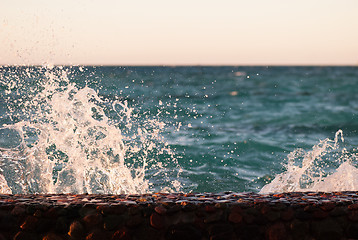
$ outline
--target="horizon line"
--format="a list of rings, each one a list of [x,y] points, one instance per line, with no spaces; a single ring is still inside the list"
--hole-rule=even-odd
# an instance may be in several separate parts
[[[0,62],[0,67],[39,67],[52,66],[56,67],[61,66],[67,67],[72,66],[95,67],[358,67],[358,64],[74,64],[68,63],[64,64],[58,63],[28,64],[1,64]]]

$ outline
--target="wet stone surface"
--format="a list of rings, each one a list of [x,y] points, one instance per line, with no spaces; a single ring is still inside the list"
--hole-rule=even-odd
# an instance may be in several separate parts
[[[110,240],[161,239],[165,240],[186,239],[291,239],[358,239],[358,192],[309,193],[290,193],[263,195],[251,193],[243,193],[226,192],[222,193],[187,193],[155,193],[139,195],[40,194],[28,195],[0,195],[0,240],[7,239],[25,239],[62,240],[91,239]]]

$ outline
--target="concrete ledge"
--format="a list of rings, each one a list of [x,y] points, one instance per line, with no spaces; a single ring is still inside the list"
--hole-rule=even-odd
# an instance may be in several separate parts
[[[174,194],[156,193],[140,195],[80,195],[58,194],[24,195],[0,195],[0,240],[7,239],[25,240],[40,239],[46,240],[85,239],[89,240],[150,239],[161,239],[170,240],[183,239],[188,240],[193,239],[294,239],[358,239],[358,192],[312,193],[291,193],[267,195],[248,193],[240,193],[226,192],[217,194],[208,193],[200,194]]]

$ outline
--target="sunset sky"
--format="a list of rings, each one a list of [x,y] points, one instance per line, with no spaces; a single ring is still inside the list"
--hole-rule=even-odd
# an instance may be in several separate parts
[[[64,0],[60,1],[38,0],[1,0],[0,5],[0,64],[42,64],[46,63],[61,64],[102,65],[358,65],[358,0],[302,0],[298,1],[276,0],[223,0],[219,1],[203,0],[183,0],[179,1],[157,0]]]

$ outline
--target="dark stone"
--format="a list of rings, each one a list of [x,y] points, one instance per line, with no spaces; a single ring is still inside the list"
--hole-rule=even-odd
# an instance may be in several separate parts
[[[348,206],[348,209],[351,210],[358,210],[358,203],[354,203],[356,204],[352,204]]]
[[[125,213],[128,210],[126,206],[124,205],[110,205],[112,206],[104,205],[100,205],[102,206],[97,206],[96,210],[104,215],[112,214],[121,215]]]
[[[253,207],[249,207],[251,208],[248,208],[244,211],[246,215],[256,216],[260,215],[260,214],[259,210]]]
[[[321,239],[328,240],[333,239],[331,240],[337,239],[341,239],[343,236],[343,230],[337,222],[330,218],[320,221],[316,221],[312,222],[311,227],[312,225],[312,232],[315,237],[319,240]]]
[[[16,225],[16,218],[10,214],[2,213],[0,215],[0,230],[8,231],[9,230],[15,227],[19,227],[17,226]]]
[[[308,222],[307,221],[303,221],[296,219],[295,219],[291,222],[290,227],[290,234],[294,240],[299,240],[304,239],[307,237],[309,237],[310,227]]]
[[[181,210],[181,206],[177,205],[176,205],[169,207],[167,210],[167,215],[171,215],[176,213]]]
[[[264,214],[268,214],[267,213],[272,211],[271,207],[270,207],[266,205],[262,205],[260,210],[261,214],[266,215]]]
[[[18,232],[14,237],[13,240],[38,240],[38,239],[34,233],[23,231]]]
[[[124,217],[123,216],[113,215],[109,215],[105,217],[104,218],[104,229],[108,231],[110,231],[116,229],[118,226],[123,225],[124,225],[125,221]]]
[[[182,223],[182,216],[183,212],[178,212],[175,214],[165,216],[165,220],[167,225],[169,226],[171,225],[175,225],[181,223]]]
[[[265,237],[261,230],[260,231],[260,227],[256,225],[239,225],[234,228],[235,234],[236,232],[236,237],[241,240],[258,240],[265,239]]]
[[[287,206],[285,205],[287,204],[279,203],[280,202],[276,203],[272,206],[272,210],[277,211],[282,211],[286,210]]]
[[[111,213],[119,215],[126,213],[128,210],[128,208],[124,205],[114,205],[116,206],[111,206],[111,210],[113,207],[113,211],[111,211]]]
[[[267,239],[272,240],[286,240],[288,237],[286,229],[284,224],[279,222],[273,225],[269,226],[266,232],[266,235]]]
[[[308,205],[309,206],[305,206],[303,210],[306,212],[311,213],[315,212],[317,209],[317,207],[316,206]]]
[[[37,225],[38,219],[36,217],[32,216],[28,216],[20,227],[21,229],[26,230],[34,230],[36,227],[36,223]]]
[[[347,212],[346,208],[342,207],[335,207],[334,209],[330,211],[329,215],[335,217],[337,217],[342,216],[347,214]]]
[[[33,215],[34,214],[36,210],[35,206],[31,205],[30,205],[26,207],[26,214],[29,215]]]
[[[336,206],[334,203],[328,202],[323,204],[319,207],[324,211],[327,211],[328,212],[334,209]]]
[[[269,221],[267,217],[263,215],[259,214],[261,215],[256,216],[254,219],[254,223],[260,225],[266,225]],[[278,213],[278,219],[280,215]]]
[[[303,210],[304,209],[297,209],[295,213],[295,218],[296,218],[300,220],[310,220],[312,218],[311,213],[308,212]]]
[[[11,215],[16,216],[22,216],[26,214],[26,210],[24,206],[20,205],[16,205],[11,212]]]
[[[80,217],[79,211],[81,208],[80,206],[76,206],[70,205],[64,208],[67,210],[67,215],[65,215],[69,218],[67,219],[74,219]]]
[[[224,233],[220,233],[210,236],[210,240],[227,240],[234,239],[234,233],[222,232]]]
[[[41,218],[43,216],[43,212],[41,210],[37,209],[33,214],[34,217]]]
[[[97,213],[95,214],[86,215],[86,216],[82,219],[84,223],[86,228],[88,229],[92,229],[97,226],[101,224],[102,222],[102,215]]]
[[[243,212],[241,211],[243,211],[241,207],[237,205],[234,205],[230,210],[230,212],[241,213]]]
[[[150,219],[150,225],[155,228],[157,229],[161,229],[165,227],[164,217],[154,212],[151,216]]]
[[[182,208],[183,211],[188,212],[194,211],[198,208],[197,207],[195,204],[189,203],[190,204],[185,204]]]
[[[150,216],[153,212],[153,211],[152,207],[146,207],[142,209],[142,211],[143,217],[148,218],[146,217],[150,217]]]
[[[215,208],[222,209],[227,209],[228,208],[228,204],[227,203],[229,202],[220,202],[215,204]]]
[[[11,239],[44,239],[64,240],[107,239],[186,239],[286,239],[292,240],[301,239],[358,239],[358,192],[309,193],[287,193],[275,195],[263,195],[252,193],[218,193],[190,194],[174,193],[170,195],[162,193],[135,195],[98,195],[86,194],[72,195],[64,194],[54,195],[50,194],[22,195],[0,195],[0,238]]]
[[[112,206],[108,205],[100,205],[96,207],[96,212],[98,212],[104,215],[111,214],[113,213],[113,209]]]
[[[0,240],[7,240],[4,235],[0,233]]]
[[[154,208],[155,212],[156,212],[161,215],[165,215],[167,211],[167,209],[165,207],[161,206],[157,206],[156,208],[155,206],[155,210]]]
[[[69,228],[69,224],[70,224],[69,220],[65,217],[64,216],[62,217],[57,218],[55,225],[55,230],[60,233],[66,233],[66,232]]]
[[[205,223],[212,223],[217,222],[223,220],[223,210],[219,209],[216,210],[216,211],[209,214],[205,217],[204,222]]]
[[[253,224],[255,220],[255,216],[248,214],[245,213],[243,216],[244,220],[245,223],[249,224]]]
[[[136,215],[141,214],[141,209],[137,206],[135,205],[131,207],[128,209],[129,214],[132,215]]]
[[[264,215],[269,221],[273,222],[279,219],[281,215],[280,216],[280,212],[276,211],[269,211],[264,214]]]
[[[352,223],[348,225],[346,229],[346,233],[348,238],[357,239],[358,239],[358,224],[356,223]]]
[[[67,209],[59,207],[58,208],[57,206],[56,211],[57,216],[55,217],[62,216],[68,216],[68,212]]]
[[[142,240],[163,239],[164,237],[164,232],[158,230],[149,226],[143,226],[141,229],[141,231],[133,231],[133,237],[132,235],[133,240]]]
[[[210,205],[206,205],[205,207],[205,211],[209,213],[213,213],[217,210],[214,206]]]
[[[328,217],[329,215],[329,213],[320,209],[315,209],[317,210],[313,212],[313,217],[316,219],[323,219]]]
[[[180,218],[180,222],[183,223],[194,223],[196,219],[196,216],[194,212],[183,212],[182,214],[181,212]]]
[[[46,235],[41,239],[44,240],[62,240],[64,239],[60,236],[54,233],[50,233]]]
[[[210,226],[208,230],[208,232],[211,240],[212,239],[217,239],[215,240],[222,239],[232,239],[234,235],[233,228],[231,224],[215,224],[211,226]]]
[[[104,231],[97,229],[94,230],[86,236],[86,240],[106,240],[107,238],[107,237]]]
[[[132,239],[127,228],[121,228],[121,229],[116,231],[116,232],[113,233],[111,240],[130,240]]]
[[[165,235],[165,239],[168,240],[184,240],[182,239],[189,240],[195,240],[203,238],[201,232],[192,225],[190,224],[177,224],[179,225],[174,225],[169,227]]]
[[[76,221],[74,221],[70,226],[70,228],[68,234],[71,237],[75,239],[79,239],[83,238],[85,234],[85,230],[83,226],[80,222]]]
[[[351,210],[353,211],[349,211],[348,214],[348,219],[355,222],[358,221],[358,211],[356,210]]]
[[[49,218],[56,218],[58,216],[57,209],[53,207],[51,208],[49,208],[43,215],[44,217]]]
[[[228,220],[233,223],[241,223],[243,219],[242,215],[240,213],[236,212],[231,212],[229,215]]]
[[[82,207],[81,207],[78,212],[81,217],[84,217],[88,215],[92,215],[97,214],[97,213],[96,209],[88,206],[84,207],[86,206]]]
[[[132,215],[134,216],[129,216],[129,218],[126,223],[127,226],[130,227],[136,227],[141,224],[144,220],[142,216],[140,215]]]
[[[48,219],[40,218],[37,223],[36,226],[35,231],[38,233],[44,233],[48,232],[54,228],[55,228],[55,223],[57,222],[53,219]]]
[[[289,221],[293,219],[295,214],[295,211],[291,208],[290,207],[288,208],[284,211],[281,214],[281,219],[285,221]]]

